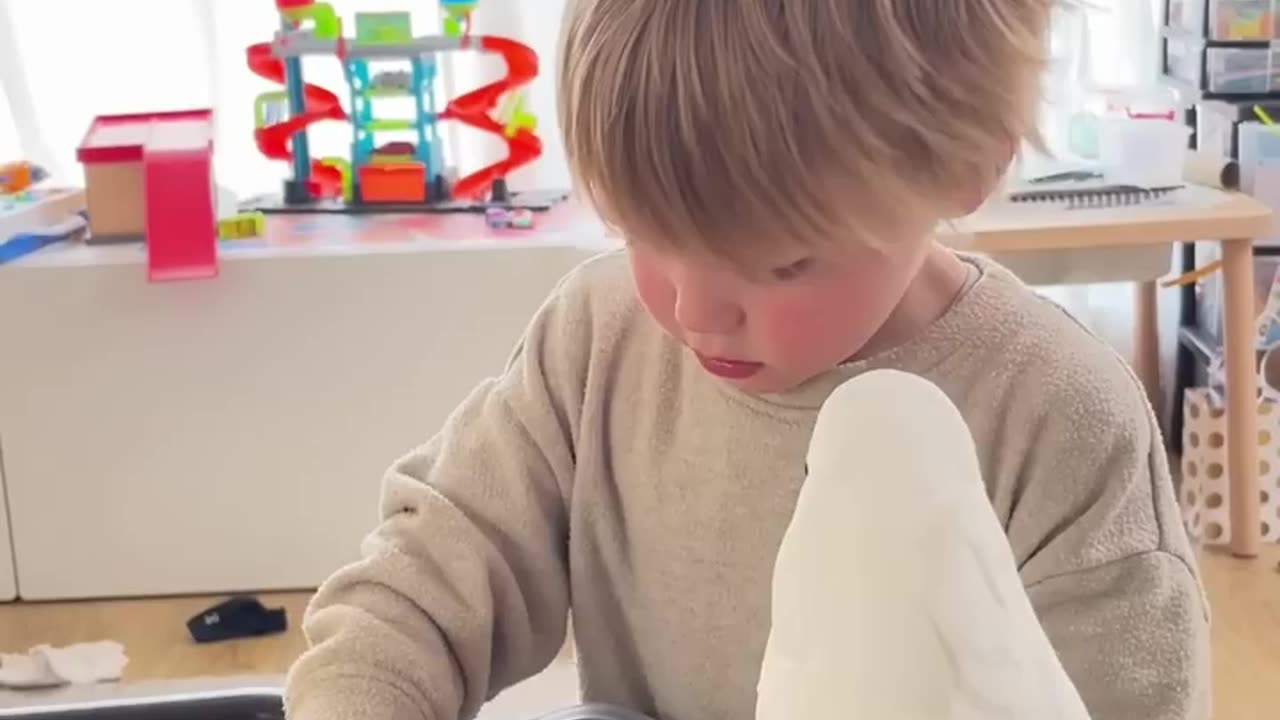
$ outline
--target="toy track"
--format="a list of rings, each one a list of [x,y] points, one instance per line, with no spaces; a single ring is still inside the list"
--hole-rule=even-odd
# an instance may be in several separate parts
[[[293,157],[289,144],[292,136],[310,125],[323,120],[348,120],[339,98],[333,93],[313,84],[304,84],[305,113],[283,122],[255,129],[255,142],[260,152],[266,157],[273,160],[291,161]],[[284,63],[272,53],[271,43],[257,43],[247,49],[248,68],[256,75],[281,86],[285,84]],[[314,197],[343,197],[343,177],[341,169],[314,159],[311,163],[311,179],[307,188]]]
[[[454,186],[453,195],[457,198],[483,198],[495,180],[508,176],[512,171],[538,158],[543,150],[541,140],[529,130],[521,128],[509,137],[502,126],[490,115],[505,94],[529,83],[536,77],[538,70],[537,54],[528,46],[508,38],[483,36],[475,39],[479,44],[479,49],[501,55],[506,63],[507,73],[502,79],[454,99],[438,117],[443,120],[451,119],[500,137],[507,143],[509,157],[459,179]]]

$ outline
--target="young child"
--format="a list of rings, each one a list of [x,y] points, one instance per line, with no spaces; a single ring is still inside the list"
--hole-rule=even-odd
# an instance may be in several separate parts
[[[470,718],[489,697],[545,668],[563,646],[571,609],[585,699],[628,706],[662,720],[751,719],[769,619],[771,570],[795,503],[817,407],[839,383],[875,367],[905,370],[937,384],[961,410],[975,438],[986,484],[1041,622],[1095,720],[1202,718],[1208,715],[1207,612],[1190,546],[1180,523],[1160,435],[1142,389],[1121,359],[1061,311],[986,259],[956,256],[933,242],[938,223],[969,213],[983,201],[1023,138],[1032,138],[1051,0],[568,0],[560,74],[561,118],[571,165],[583,194],[626,239],[626,250],[590,261],[562,281],[536,315],[501,376],[480,384],[433,439],[395,464],[384,481],[381,524],[364,544],[364,558],[324,583],[304,622],[312,646],[291,672],[285,696],[293,720]]]

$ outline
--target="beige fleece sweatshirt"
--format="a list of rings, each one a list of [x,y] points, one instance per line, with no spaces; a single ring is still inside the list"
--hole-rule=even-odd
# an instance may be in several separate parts
[[[961,410],[975,437],[991,501],[1003,522],[1035,609],[1095,720],[1197,719],[1208,717],[1207,609],[1189,545],[1181,525],[1160,436],[1141,388],[1120,358],[1057,307],[1035,295],[999,266],[974,258],[980,277],[946,315],[912,342],[868,361],[841,367],[784,396],[749,396],[710,376],[650,320],[634,296],[624,255],[609,253],[572,272],[540,310],[501,376],[479,385],[434,438],[396,463],[385,479],[381,524],[366,540],[363,560],[338,572],[318,591],[304,624],[312,647],[290,672],[285,699],[292,720],[455,720],[468,717],[497,692],[544,669],[561,648],[571,607],[585,699],[628,705],[663,720],[748,720],[754,716],[755,690],[769,626],[770,574],[803,477],[803,461],[818,406],[835,385],[870,368],[895,368],[918,374],[940,386]]]

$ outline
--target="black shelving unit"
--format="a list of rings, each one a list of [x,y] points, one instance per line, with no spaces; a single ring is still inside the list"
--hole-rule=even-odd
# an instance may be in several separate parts
[[[1175,453],[1180,453],[1182,448],[1184,390],[1202,384],[1204,372],[1214,356],[1222,352],[1221,343],[1202,329],[1199,324],[1199,302],[1195,285],[1186,285],[1179,290],[1179,323],[1177,353],[1175,357],[1175,380],[1173,406],[1170,422],[1170,437],[1166,440]],[[1196,243],[1183,243],[1180,252],[1180,272],[1186,273],[1196,269]],[[1280,257],[1280,247],[1256,247],[1254,251],[1255,257]]]
[[[1227,157],[1238,156],[1237,125],[1254,119],[1253,106],[1260,106],[1274,117],[1280,112],[1280,63],[1265,63],[1264,87],[1247,87],[1210,78],[1210,55],[1227,53],[1240,60],[1268,53],[1274,58],[1280,58],[1280,26],[1260,27],[1252,34],[1224,34],[1214,11],[1218,2],[1231,0],[1166,0],[1161,62],[1166,82],[1181,93],[1189,108],[1186,120],[1193,130],[1192,143],[1198,149],[1218,152]],[[1169,445],[1176,453],[1182,450],[1184,390],[1204,383],[1206,366],[1221,350],[1220,343],[1201,328],[1199,301],[1195,284],[1182,287],[1179,294],[1179,322],[1173,405],[1170,421]],[[1196,242],[1182,244],[1179,254],[1179,268],[1182,273],[1192,272],[1197,266]],[[1200,66],[1199,72],[1189,72],[1187,48],[1195,48]],[[1280,256],[1280,248],[1255,247],[1255,256]]]

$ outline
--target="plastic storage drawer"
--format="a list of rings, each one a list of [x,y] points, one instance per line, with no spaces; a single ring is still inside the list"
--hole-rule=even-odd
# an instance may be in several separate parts
[[[1170,76],[1212,94],[1221,95],[1258,95],[1280,91],[1280,50],[1273,43],[1248,47],[1229,46],[1225,47],[1207,45],[1204,41],[1177,35],[1168,35],[1165,39],[1165,72]]]
[[[1238,158],[1239,144],[1238,126],[1244,122],[1257,122],[1258,118],[1254,113],[1254,105],[1259,106],[1273,117],[1280,117],[1280,99],[1252,101],[1206,100],[1196,104],[1195,112],[1197,147],[1199,151],[1226,158]]]
[[[1280,24],[1277,11],[1280,11],[1280,0],[1168,0],[1167,7],[1169,26],[1215,41],[1244,41],[1280,39]]]

